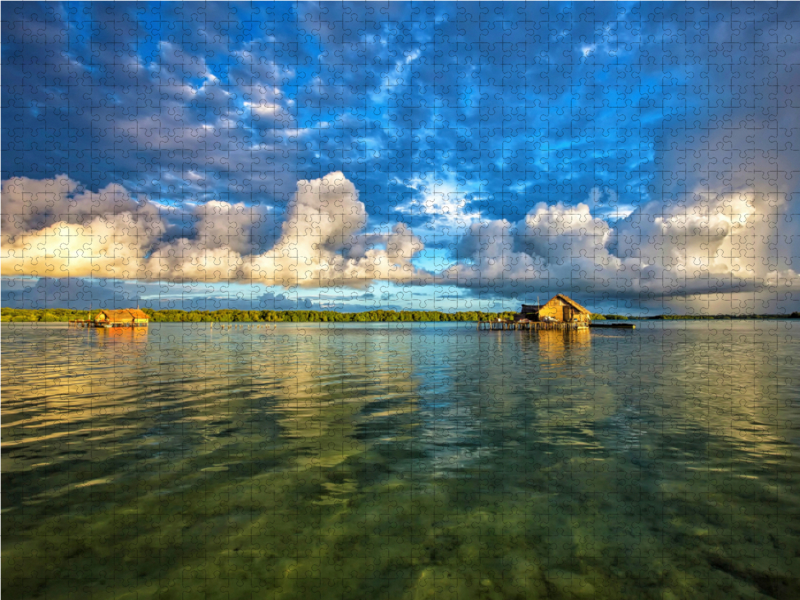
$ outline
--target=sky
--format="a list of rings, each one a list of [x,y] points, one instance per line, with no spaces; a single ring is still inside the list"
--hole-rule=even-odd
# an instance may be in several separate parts
[[[800,310],[800,107],[800,5],[796,3],[226,3],[2,3],[2,305],[7,307],[239,309],[424,310],[508,310],[564,292],[595,312],[632,314],[787,313]]]

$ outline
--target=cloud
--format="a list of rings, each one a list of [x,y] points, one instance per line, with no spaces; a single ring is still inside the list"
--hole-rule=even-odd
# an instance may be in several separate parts
[[[165,232],[165,226],[157,207],[145,201],[137,201],[121,186],[112,183],[96,193],[82,190],[78,184],[64,175],[51,180],[34,180],[27,178],[12,178],[2,184],[2,274],[56,277],[91,277],[125,279],[144,278],[147,271],[146,256]]]
[[[598,191],[592,190],[586,203],[576,205],[537,203],[521,220],[485,219],[472,222],[452,249],[453,261],[438,273],[430,273],[413,264],[425,249],[424,241],[402,222],[381,231],[367,231],[369,215],[353,183],[338,171],[318,179],[301,180],[280,222],[270,207],[216,200],[175,210],[133,197],[116,183],[91,193],[63,175],[47,181],[16,177],[3,183],[3,275],[57,278],[83,278],[217,284],[227,282],[246,282],[289,289],[366,288],[378,281],[406,285],[442,284],[503,296],[558,292],[646,300],[739,293],[797,292],[800,284],[795,264],[777,251],[790,252],[799,224],[785,220],[786,197],[749,192],[723,193],[698,192],[682,203],[652,201],[612,224],[592,212],[589,205],[597,202]]]
[[[201,205],[190,205],[179,213],[183,224],[177,227],[179,231],[188,234],[179,237],[190,238],[194,247],[203,250],[211,250],[227,248],[241,255],[246,255],[260,252],[273,245],[280,230],[272,208],[264,205],[246,205],[242,203],[233,204],[223,201],[213,200]]]
[[[320,179],[299,181],[297,192],[288,207],[280,239],[271,251],[253,258],[244,268],[252,277],[269,285],[313,287],[342,286],[361,288],[376,280],[418,284],[432,279],[429,274],[415,268],[411,260],[424,249],[424,243],[403,224],[398,224],[387,234],[368,234],[364,231],[368,218],[365,206],[359,199],[354,185],[338,171]]]
[[[800,291],[800,277],[789,260],[779,260],[774,246],[798,226],[782,219],[787,210],[785,198],[777,204],[752,192],[710,194],[701,192],[693,195],[691,201],[680,205],[651,202],[613,225],[593,215],[585,202],[575,206],[538,204],[520,221],[490,220],[473,223],[455,249],[461,262],[442,273],[440,281],[461,287],[492,290],[501,295],[512,295],[566,291],[585,296],[607,296],[643,300],[738,293],[771,293]],[[776,260],[766,260],[772,254]]]
[[[158,209],[151,204],[135,199],[122,185],[110,184],[98,192],[92,192],[84,189],[76,182],[63,174],[52,179],[31,179],[24,177],[7,179],[2,185],[2,231],[4,235],[40,230],[58,223],[77,225],[87,224],[101,217],[111,217],[124,214],[132,214],[145,218],[157,217]]]
[[[23,278],[7,278],[3,277],[1,297],[3,306],[11,308],[37,309],[54,308],[66,308],[76,310],[131,307],[140,293],[140,286],[135,283],[112,280],[93,280],[78,278],[41,278],[37,279]]]
[[[196,286],[192,284],[173,284],[162,282],[125,281],[112,279],[3,277],[0,298],[4,307],[28,309],[65,308],[76,310],[111,308],[125,308],[135,306],[157,309],[206,310],[236,309],[241,310],[330,310],[332,306],[339,310],[354,310],[352,306],[363,307],[363,304],[353,304],[345,297],[326,298],[323,294],[316,297],[300,297],[296,294],[277,293],[265,290],[259,286],[242,286],[225,283]]]
[[[418,284],[431,279],[430,275],[414,267],[411,260],[424,249],[423,242],[401,223],[386,233],[369,233],[365,229],[369,217],[353,183],[337,171],[319,179],[300,181],[279,229],[270,208],[214,201],[198,206],[190,205],[181,211],[135,200],[119,185],[111,185],[95,193],[82,191],[77,183],[62,175],[52,180],[12,179],[3,184],[3,212],[4,218],[2,274],[7,276],[74,277],[206,282],[243,281],[277,286],[316,288],[333,286],[364,287],[376,280]]]

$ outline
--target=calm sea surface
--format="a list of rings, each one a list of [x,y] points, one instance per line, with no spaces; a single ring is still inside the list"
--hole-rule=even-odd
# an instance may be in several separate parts
[[[284,324],[223,330],[206,325],[154,324],[146,331],[111,331],[3,324],[2,338],[2,593],[8,599],[39,598],[455,598],[800,598],[800,323],[788,321],[717,321],[709,322],[639,322],[635,331],[600,329],[582,332],[478,332],[473,324]]]

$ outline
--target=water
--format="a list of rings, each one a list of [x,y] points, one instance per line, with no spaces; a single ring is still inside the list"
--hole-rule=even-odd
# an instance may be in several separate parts
[[[635,331],[600,329],[577,332],[478,332],[473,324],[292,324],[224,330],[206,325],[154,324],[146,331],[109,331],[4,324],[2,351],[2,592],[9,598],[661,598],[800,598],[800,323],[788,321],[716,321],[712,322],[639,322]]]

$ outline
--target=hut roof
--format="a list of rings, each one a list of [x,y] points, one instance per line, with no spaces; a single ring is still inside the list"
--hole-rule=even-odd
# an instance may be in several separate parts
[[[561,294],[557,294],[555,297],[570,305],[574,308],[580,312],[584,314],[591,314],[591,312],[570,298],[565,295]]]

